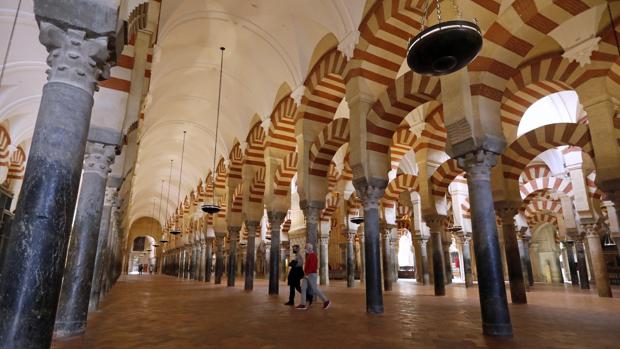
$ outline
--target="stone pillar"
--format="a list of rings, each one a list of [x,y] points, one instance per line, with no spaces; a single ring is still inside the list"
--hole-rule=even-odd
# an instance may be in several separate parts
[[[412,249],[414,254],[415,260],[415,265],[416,281],[421,284],[424,284],[423,275],[422,259],[421,242],[421,238],[419,237],[419,233],[412,232]]]
[[[117,199],[117,188],[107,187],[105,190],[104,204],[103,205],[101,220],[99,226],[96,251],[93,274],[91,284],[88,311],[91,312],[96,311],[99,307],[99,302],[101,290],[101,284],[103,276],[103,267],[104,257],[106,253],[107,244],[112,216],[112,208]]]
[[[514,217],[518,212],[516,204],[503,202],[499,206],[498,213],[500,217],[504,239],[504,245],[509,277],[512,304],[527,304],[526,288],[521,265],[521,259],[518,246],[516,229],[514,223]]]
[[[320,251],[317,245],[319,232],[320,215],[323,208],[319,203],[311,202],[303,206],[303,210],[306,221],[306,227],[307,237],[306,242],[312,244],[315,252]]]
[[[363,201],[364,211],[364,236],[366,303],[367,313],[374,314],[382,314],[384,311],[381,282],[381,266],[379,213],[379,201],[383,198],[385,189],[387,182],[376,180],[376,183],[367,183],[365,178],[354,179],[353,183],[360,197]]]
[[[393,270],[392,266],[391,239],[391,231],[394,225],[390,224],[385,224],[384,228],[381,235],[382,249],[382,258],[383,282],[383,286],[385,291],[392,291],[392,279],[393,281],[392,270]]]
[[[445,296],[445,278],[444,274],[446,270],[443,264],[442,237],[444,233],[446,217],[438,215],[424,217],[427,225],[429,226],[431,234],[431,244],[432,252],[433,272],[434,290],[436,296]]]
[[[199,242],[199,265],[198,280],[204,282],[205,280],[206,272],[206,242],[204,238],[201,238]]]
[[[466,288],[473,287],[473,280],[471,260],[471,249],[470,245],[471,239],[471,233],[460,231],[457,235],[457,241],[461,244],[462,266],[463,274]]]
[[[248,234],[248,239],[246,247],[245,272],[245,277],[244,290],[252,290],[255,273],[255,254],[256,248],[255,244],[257,231],[260,226],[260,221],[246,221],[245,224]]]
[[[215,276],[215,284],[221,284],[221,279],[224,272],[224,243],[225,233],[215,232],[216,251],[216,255]]]
[[[235,285],[236,274],[237,262],[237,246],[239,239],[239,234],[241,229],[240,225],[239,227],[234,226],[229,228],[229,232],[230,244],[228,261],[227,270],[227,287],[234,287]]]
[[[359,225],[358,230],[359,239],[360,251],[360,282],[361,284],[365,284],[365,272],[366,268],[365,263],[366,263],[365,252],[365,234],[364,223],[363,223]]]
[[[268,217],[271,228],[271,241],[269,261],[269,295],[277,295],[279,292],[279,273],[280,251],[280,232],[281,226],[286,216],[286,212],[278,212],[268,211]]]
[[[110,3],[80,2],[69,4],[39,0],[34,1],[34,10],[40,29],[39,39],[49,52],[47,62],[50,67],[47,71],[48,81],[44,86],[20,196],[12,223],[4,237],[7,247],[0,262],[0,330],[1,346],[9,348],[50,347],[63,274],[68,242],[75,208],[91,114],[97,81],[109,77],[109,33],[117,31],[118,7]],[[75,19],[70,15],[89,11],[97,14],[97,20],[90,23],[84,19],[92,16],[88,14]]]
[[[328,285],[329,283],[329,234],[322,234],[320,237],[320,249],[319,254],[320,262],[319,279],[320,285]]]
[[[400,237],[397,229],[393,229],[392,234],[390,241],[391,255],[392,279],[392,283],[396,283],[398,280],[398,271],[399,267],[398,258],[398,246]]]
[[[531,236],[527,236],[523,235],[521,241],[522,239],[523,249],[523,253],[522,257],[524,260],[525,269],[527,273],[527,278],[529,287],[534,285],[534,279],[531,259],[529,249],[531,238]]]
[[[591,270],[594,275],[595,283],[599,297],[612,297],[612,295],[607,268],[603,254],[601,240],[599,234],[599,228],[597,224],[583,224],[582,226],[588,240],[588,246],[592,261]]]
[[[423,284],[425,285],[429,285],[430,283],[429,263],[428,252],[428,241],[429,241],[428,237],[425,236],[420,238],[421,256],[422,263],[420,267],[422,268],[423,278]]]
[[[111,164],[114,159],[114,147],[90,142],[87,147],[84,163],[81,188],[67,257],[57,313],[55,327],[55,337],[64,338],[83,334],[85,330],[96,252],[97,242],[104,203],[104,196],[106,189],[106,181]]]
[[[347,287],[353,287],[355,278],[355,260],[354,247],[356,232],[356,230],[349,230],[347,233],[347,251],[346,249],[347,255],[346,265],[347,271]]]
[[[574,241],[566,240],[568,241],[564,241],[565,248],[567,260],[567,266],[569,270],[570,274],[571,284],[574,285],[579,285],[579,281],[576,263],[575,262]]]
[[[446,284],[452,284],[452,277],[453,279],[452,268],[451,264],[450,251],[451,241],[446,239],[442,239],[442,243],[443,251],[444,259],[443,257],[445,272],[444,271],[445,280]]]
[[[583,289],[590,289],[589,283],[589,279],[586,258],[585,253],[584,242],[584,238],[583,234],[578,234],[576,238],[575,246],[577,255],[577,267],[579,276],[580,288]]]
[[[459,166],[466,171],[471,209],[474,247],[476,258],[479,294],[483,324],[483,334],[491,336],[512,337],[512,330],[502,270],[501,255],[499,248],[498,234],[495,215],[494,203],[491,185],[491,169],[496,163],[496,154],[482,150],[468,154],[458,159]]]
[[[212,265],[213,254],[212,251],[213,242],[214,238],[212,237],[206,237],[205,256],[205,282],[210,282],[211,280],[213,266]]]

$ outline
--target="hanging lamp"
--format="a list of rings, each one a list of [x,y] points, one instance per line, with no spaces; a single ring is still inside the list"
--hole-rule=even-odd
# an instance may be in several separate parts
[[[435,0],[438,23],[427,28],[425,25],[431,0],[425,0],[424,16],[421,21],[421,31],[409,41],[407,53],[407,63],[412,70],[420,74],[437,76],[450,74],[461,69],[470,63],[481,50],[483,41],[481,30],[475,21],[473,22],[461,19],[462,15],[456,1],[452,0],[453,7],[456,11],[458,19],[442,22],[440,0]]]
[[[359,209],[357,209],[357,215],[350,218],[350,222],[356,224],[360,224],[364,222],[364,217],[359,214]]]
[[[204,203],[201,207],[202,211],[209,214],[214,214],[219,212],[221,208],[216,204],[215,199],[215,179],[217,174],[216,169],[217,145],[218,141],[219,121],[220,114],[221,96],[222,85],[223,65],[223,56],[225,49],[224,47],[220,47],[221,53],[220,75],[219,78],[218,99],[215,136],[214,145],[213,164],[212,187],[213,193],[212,198],[212,202],[209,204]]]
[[[160,192],[160,200],[158,212],[158,221],[161,222],[161,210],[163,195],[163,189],[165,181],[163,178],[162,181]],[[163,228],[162,230],[162,234],[160,239],[160,243],[164,244],[168,242],[167,235]]]
[[[182,143],[181,162],[180,166],[179,183],[178,188],[177,203],[177,207],[181,208],[180,207],[181,204],[180,199],[180,195],[182,180],[182,175],[184,158],[184,154],[186,135],[186,131],[183,131],[183,139]],[[180,230],[178,226],[176,221],[174,225],[174,227],[170,230],[170,234],[175,235],[181,234],[181,228]],[[182,208],[180,214],[181,216],[182,214]]]

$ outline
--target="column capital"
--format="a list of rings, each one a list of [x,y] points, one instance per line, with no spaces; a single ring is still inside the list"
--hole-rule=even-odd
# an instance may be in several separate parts
[[[232,240],[238,241],[239,239],[241,227],[239,226],[230,226],[228,227],[229,233],[229,238]]]
[[[437,214],[435,215],[429,215],[424,217],[424,220],[426,224],[427,224],[431,231],[431,233],[440,233],[444,231],[446,222],[447,222],[447,217],[443,215],[439,215]]]
[[[320,201],[310,201],[304,200],[299,204],[302,210],[307,221],[311,223],[318,223],[320,219],[320,215],[325,206],[325,203]]]
[[[599,237],[598,224],[591,222],[587,222],[589,223],[582,223],[581,226],[583,233],[582,235],[585,235],[586,238],[596,237],[598,238]]]
[[[356,237],[357,231],[353,229],[351,229],[347,231],[346,237],[348,242],[354,242]]]
[[[329,235],[321,235],[319,238],[321,244],[323,244],[327,245],[329,242]]]
[[[46,48],[49,53],[47,62],[50,67],[46,72],[49,82],[61,82],[79,88],[90,94],[97,90],[97,81],[109,78],[110,74],[110,66],[108,62],[110,55],[107,36],[100,36],[88,39],[85,31],[71,28],[63,29],[52,23],[42,19],[39,24],[40,30],[39,40]]]
[[[503,224],[507,224],[509,222],[514,223],[514,217],[518,212],[519,207],[520,207],[519,203],[511,201],[502,201],[496,203],[495,206],[496,213],[500,218],[502,220]]]
[[[384,197],[385,189],[387,186],[387,181],[373,185],[368,183],[364,180],[359,183],[354,182],[355,187],[358,195],[361,199],[363,203],[364,209],[378,209],[381,199]]]
[[[279,230],[281,225],[286,217],[287,213],[286,212],[268,211],[267,214],[268,214],[268,218],[271,224],[271,228],[273,232],[274,226],[277,226],[278,231]]]
[[[86,147],[83,167],[84,173],[91,173],[96,174],[105,179],[111,170],[110,167],[114,160],[115,152],[115,148],[112,146],[107,145],[107,146],[100,143],[88,142]]]
[[[254,232],[261,226],[260,221],[246,220],[245,223],[246,228],[248,231],[254,231]]]
[[[491,168],[495,166],[497,162],[497,154],[484,150],[480,149],[457,158],[458,164],[467,174],[468,177],[472,180],[481,180],[490,181],[491,172]]]

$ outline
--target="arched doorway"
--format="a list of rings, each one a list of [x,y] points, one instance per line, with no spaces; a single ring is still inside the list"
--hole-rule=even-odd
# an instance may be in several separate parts
[[[128,274],[132,274],[135,275],[140,273],[140,266],[142,266],[142,273],[151,273],[154,271],[156,264],[156,243],[154,238],[150,236],[138,236],[133,239],[129,259],[128,270]]]

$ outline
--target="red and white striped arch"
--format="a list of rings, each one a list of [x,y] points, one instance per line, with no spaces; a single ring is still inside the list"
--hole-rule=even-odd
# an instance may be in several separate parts
[[[366,122],[366,127],[368,135],[366,149],[382,154],[388,154],[389,150],[394,134],[406,116],[412,111],[423,104],[439,98],[441,88],[439,79],[435,77],[422,76],[410,71],[409,71],[394,81],[382,95],[376,101],[368,115]]]
[[[518,181],[520,175],[523,170],[536,156],[545,151],[559,146],[568,145],[578,147],[584,152],[589,154],[593,160],[594,156],[589,129],[587,125],[566,123],[559,123],[542,126],[523,135],[513,142],[505,151],[502,155],[502,160],[504,176],[507,180]]]
[[[247,147],[245,151],[245,158],[244,164],[255,166],[265,166],[264,154],[266,143],[266,136],[262,126],[260,122],[258,122],[253,125],[248,134],[246,138]]]
[[[338,171],[334,162],[331,162],[329,166],[327,177],[328,177],[328,192],[334,191],[336,185],[340,177],[340,173]]]
[[[239,183],[235,189],[235,190],[233,194],[231,208],[231,213],[240,213],[242,212],[243,204],[243,183]]]
[[[10,135],[4,126],[0,126],[0,167],[8,167],[10,162],[9,155],[9,146],[11,143],[11,139]]]
[[[275,182],[274,193],[276,196],[287,197],[291,187],[291,182],[297,171],[298,157],[298,153],[295,151],[290,151],[285,157],[276,171],[275,176]]]
[[[260,167],[256,172],[252,181],[250,188],[249,201],[253,203],[262,203],[264,195],[265,189],[265,167]]]
[[[23,179],[24,175],[26,158],[26,154],[21,146],[18,146],[13,152],[10,157],[10,160],[8,172],[7,179],[12,180],[19,180]]]
[[[445,196],[448,191],[448,187],[456,177],[464,173],[464,171],[458,167],[457,160],[455,159],[449,159],[440,165],[433,173],[430,178],[431,184],[431,191],[433,195],[441,197]]]
[[[271,123],[270,125],[267,146],[285,151],[287,152],[294,151],[296,147],[295,128],[295,115],[297,110],[295,102],[291,97],[287,96],[279,101],[273,111],[270,117]]]
[[[229,160],[228,177],[231,179],[242,179],[243,151],[242,153],[241,147],[239,142],[236,142],[232,148],[229,154]]]
[[[557,177],[553,176],[536,177],[525,183],[520,185],[520,189],[521,195],[524,201],[529,196],[539,191],[544,190],[551,190],[552,192],[561,193],[569,195],[572,195],[573,188],[570,180]]]
[[[220,159],[217,164],[216,171],[215,186],[216,190],[221,189],[225,189],[226,185],[227,175],[227,169],[225,163],[224,158],[220,158]]]
[[[388,185],[385,190],[384,196],[382,202],[384,207],[394,207],[395,203],[398,202],[400,193],[407,191],[418,191],[419,189],[418,179],[417,176],[409,174],[401,174],[388,183]]]
[[[546,177],[551,175],[551,171],[548,166],[544,163],[530,163],[525,169],[521,175],[520,182],[525,183],[536,179],[537,178],[541,178]]]
[[[335,154],[342,145],[349,142],[349,119],[339,118],[329,123],[317,137],[311,147],[310,152],[310,165],[309,174],[323,177],[328,175],[329,166]]]
[[[407,152],[414,148],[417,140],[418,140],[417,136],[411,131],[408,125],[401,125],[394,134],[392,138],[392,142],[390,148],[390,153],[391,169],[394,170],[399,168],[400,162]]]
[[[331,192],[327,194],[325,202],[325,208],[321,212],[320,218],[322,221],[326,221],[330,220],[340,204],[341,200],[341,194],[338,192]]]

